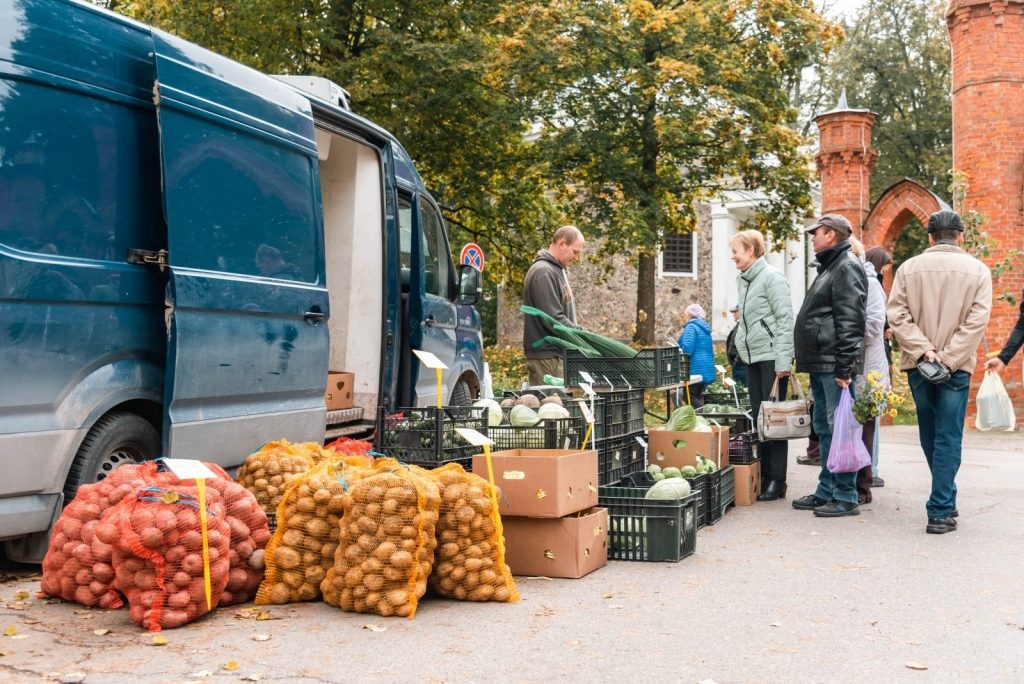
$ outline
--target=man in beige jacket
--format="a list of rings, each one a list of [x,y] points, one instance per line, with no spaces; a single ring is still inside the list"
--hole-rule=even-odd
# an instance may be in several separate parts
[[[945,210],[932,214],[928,221],[929,249],[903,263],[896,273],[887,308],[890,327],[900,346],[900,368],[906,372],[917,410],[920,442],[932,475],[931,495],[927,502],[927,533],[941,534],[957,530],[956,487],[955,478],[960,465],[962,440],[971,374],[977,362],[977,349],[989,320],[992,304],[992,283],[989,268],[962,249],[963,227],[960,217],[953,211]],[[950,378],[942,384],[931,384],[916,368],[922,360],[938,361],[950,370]]]

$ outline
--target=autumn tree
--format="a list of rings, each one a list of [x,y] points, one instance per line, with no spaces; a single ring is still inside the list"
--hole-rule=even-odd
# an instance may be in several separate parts
[[[589,235],[603,238],[602,251],[632,256],[639,268],[635,342],[654,344],[656,258],[665,235],[694,230],[697,203],[736,185],[761,191],[769,198],[755,221],[782,238],[792,229],[792,216],[809,210],[810,163],[800,149],[804,140],[795,129],[796,111],[787,101],[790,82],[818,51],[829,48],[838,35],[837,28],[815,13],[811,0],[633,0],[626,2],[582,0],[550,0],[538,3],[508,3],[495,23],[503,35],[496,74],[517,100],[531,103],[538,127],[535,145],[548,166],[554,192]]]

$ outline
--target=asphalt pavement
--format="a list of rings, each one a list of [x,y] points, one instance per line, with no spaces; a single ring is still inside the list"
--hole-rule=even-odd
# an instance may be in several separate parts
[[[960,530],[944,535],[926,535],[924,503],[931,481],[913,427],[882,427],[880,472],[885,482],[859,516],[825,520],[791,508],[789,501],[814,490],[817,468],[795,464],[806,442],[791,441],[788,500],[730,509],[721,522],[698,533],[696,554],[676,563],[613,562],[580,580],[516,578],[522,599],[516,604],[480,604],[424,599],[413,619],[350,614],[321,602],[255,609],[251,604],[221,609],[184,628],[162,632],[163,646],[131,622],[126,609],[107,611],[38,598],[38,568],[0,569],[0,682],[85,682],[92,684],[262,681],[301,684],[328,682],[492,683],[497,682],[681,682],[726,684],[744,682],[1024,682],[1024,591],[1021,580],[1024,555],[1024,438],[1018,433],[967,433],[959,483]]]

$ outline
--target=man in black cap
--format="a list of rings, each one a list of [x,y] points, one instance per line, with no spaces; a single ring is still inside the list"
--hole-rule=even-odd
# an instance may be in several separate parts
[[[887,308],[890,325],[900,347],[900,368],[906,372],[917,410],[920,442],[932,475],[931,493],[926,505],[928,534],[942,534],[957,530],[957,490],[955,478],[961,462],[962,439],[971,375],[977,361],[977,349],[989,320],[992,304],[992,283],[989,268],[961,248],[964,229],[960,217],[954,211],[944,210],[932,214],[927,225],[930,247],[902,264],[896,273]],[[916,369],[923,360],[942,363],[951,371],[948,380],[935,385]]]
[[[832,473],[827,466],[834,424],[834,415],[843,389],[848,387],[853,391],[853,379],[859,371],[863,360],[862,348],[866,322],[867,281],[864,269],[858,261],[850,257],[852,225],[843,215],[829,214],[821,217],[806,232],[810,235],[818,264],[816,277],[809,288],[795,323],[794,342],[797,372],[809,372],[813,403],[812,423],[820,445],[819,483],[815,493],[793,500],[792,507],[803,510],[813,510],[817,517],[838,517],[859,514],[856,473]]]

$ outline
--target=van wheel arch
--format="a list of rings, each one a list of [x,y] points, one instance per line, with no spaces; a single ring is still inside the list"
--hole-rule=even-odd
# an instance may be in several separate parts
[[[117,467],[129,463],[137,463],[158,458],[161,448],[161,437],[159,431],[144,417],[127,411],[115,410],[101,417],[88,432],[81,444],[70,469],[64,488],[65,505],[73,499],[80,486],[100,481]]]

